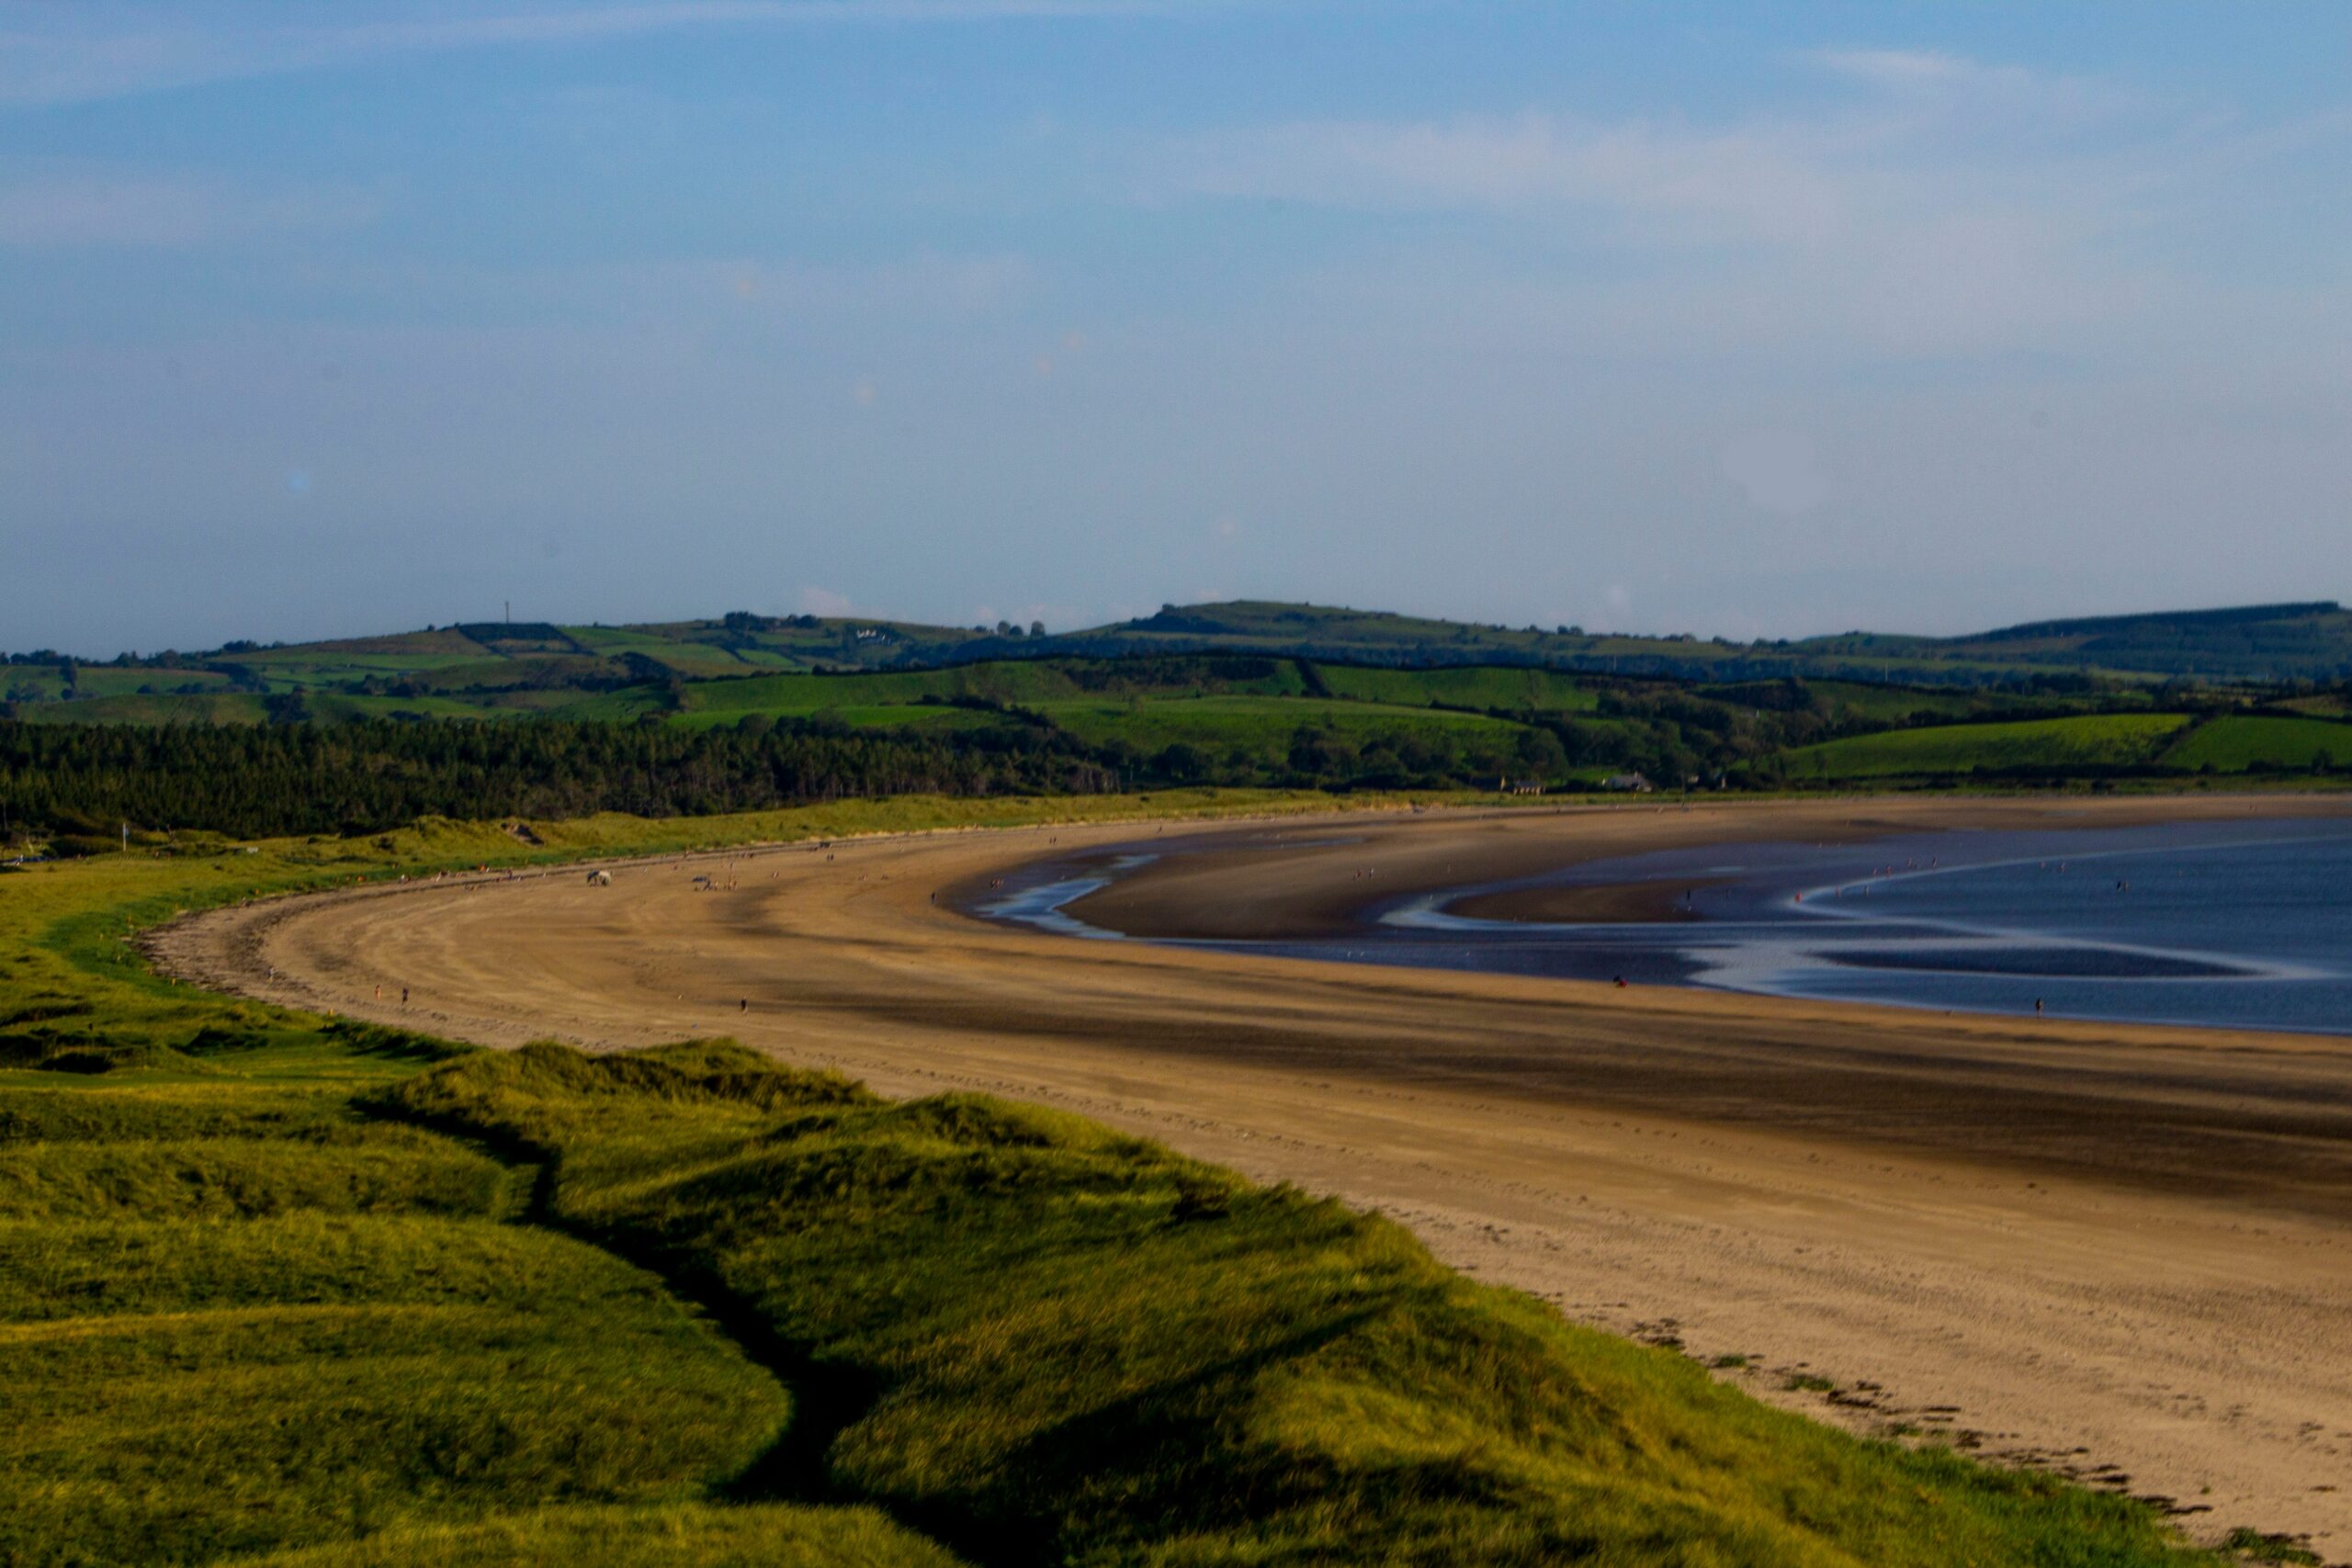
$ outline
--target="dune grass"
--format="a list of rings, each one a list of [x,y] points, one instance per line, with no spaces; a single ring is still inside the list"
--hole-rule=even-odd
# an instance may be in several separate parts
[[[831,1495],[878,1503],[979,1563],[1424,1562],[2160,1564],[2195,1561],[2143,1507],[2039,1476],[1993,1472],[1950,1454],[1860,1441],[1724,1390],[1682,1357],[1570,1326],[1530,1299],[1470,1283],[1438,1267],[1400,1227],[1286,1189],[1261,1188],[1072,1117],[962,1095],[890,1104],[833,1077],[789,1071],[722,1042],[595,1059],[554,1044],[457,1060],[377,1095],[387,1111],[482,1138],[513,1158],[548,1163],[548,1217],[719,1303],[796,1373],[811,1411],[792,1451]]]
[[[409,1568],[419,1563],[442,1568],[544,1568],[552,1564],[594,1563],[601,1568],[956,1568],[953,1555],[870,1508],[765,1505],[556,1508],[502,1516],[470,1525],[412,1528],[389,1531],[362,1541],[338,1543],[248,1560],[252,1568]]]
[[[231,1075],[206,1085],[146,1086],[133,1068],[98,1084],[59,1086],[30,1071],[0,1076],[0,1562],[15,1564],[198,1562],[243,1551],[362,1536],[405,1521],[462,1519],[554,1501],[688,1500],[744,1469],[784,1425],[789,1399],[776,1381],[647,1274],[594,1247],[508,1221],[522,1209],[529,1177],[453,1141],[360,1116],[345,1084],[245,1088]]]

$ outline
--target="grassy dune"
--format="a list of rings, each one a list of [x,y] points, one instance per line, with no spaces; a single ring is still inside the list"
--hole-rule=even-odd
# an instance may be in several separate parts
[[[195,1562],[289,1544],[350,1538],[412,1520],[464,1519],[551,1500],[664,1501],[692,1497],[749,1464],[786,1420],[787,1394],[729,1340],[681,1307],[657,1280],[597,1248],[509,1220],[520,1204],[518,1175],[458,1143],[362,1118],[343,1082],[254,1092],[232,1072],[194,1092],[153,1089],[149,1069],[130,1069],[122,1083],[0,1072],[0,1562]],[[206,1136],[186,1136],[199,1105]]]
[[[832,1494],[877,1502],[981,1562],[1318,1562],[1749,1563],[2162,1562],[2188,1561],[2143,1509],[2043,1478],[1992,1472],[1948,1454],[1860,1442],[1720,1388],[1683,1357],[1568,1326],[1530,1299],[1470,1283],[1438,1267],[1401,1228],[1290,1190],[1261,1188],[1072,1117],[961,1095],[897,1104],[718,1042],[596,1059],[551,1044],[453,1063],[385,1092],[385,1108],[550,1167],[549,1218],[718,1302],[806,1381],[812,1429],[786,1448]]]
[[[404,1568],[426,1562],[439,1568],[542,1568],[548,1564],[594,1563],[603,1568],[955,1568],[956,1557],[871,1509],[761,1504],[718,1506],[704,1504],[652,1507],[580,1506],[504,1515],[472,1525],[402,1528],[358,1541],[290,1551],[248,1561],[254,1568]]]
[[[888,802],[742,818],[538,824],[534,846],[493,825],[428,824],[379,838],[111,856],[0,875],[0,1563],[394,1564],[1477,1562],[2156,1565],[2201,1562],[2140,1506],[1942,1452],[1863,1442],[1752,1403],[1677,1356],[1568,1326],[1535,1302],[1450,1275],[1396,1227],[1290,1190],[1265,1189],[1074,1118],[962,1096],[896,1104],[717,1043],[594,1060],[557,1047],[487,1055],[196,993],[147,973],[124,941],[137,926],[209,902],[434,866],[1160,809],[1285,809],[1295,798],[1183,795],[1148,802]]]

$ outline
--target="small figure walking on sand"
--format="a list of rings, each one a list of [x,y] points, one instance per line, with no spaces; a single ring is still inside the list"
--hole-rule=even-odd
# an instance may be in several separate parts
[[[2037,998],[2034,1004],[2036,1015],[2041,1015],[2044,1011],[2044,1003],[2042,998]]]
[[[410,988],[404,985],[401,988],[401,1006],[404,1010],[408,1007],[410,996]]]
[[[748,1013],[748,998],[744,998],[741,1001],[739,1011]]]

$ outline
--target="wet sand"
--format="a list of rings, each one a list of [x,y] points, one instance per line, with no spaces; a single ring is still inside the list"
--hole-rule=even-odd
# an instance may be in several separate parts
[[[1828,802],[1652,804],[1515,810],[1483,814],[1473,823],[1450,813],[1319,827],[1285,821],[1251,835],[1176,835],[1161,848],[1214,844],[1215,854],[1173,853],[1068,907],[1089,924],[1133,936],[1241,941],[1331,938],[1367,929],[1360,912],[1380,897],[1535,876],[1587,863],[1699,844],[1779,841],[1846,844],[1894,833],[1949,829],[2074,829],[2296,814],[2352,816],[2352,797],[2215,795],[2065,798],[2045,801],[1928,796]],[[1471,918],[1551,921],[1679,919],[1682,892],[1713,885],[1702,877],[1674,884],[1585,885],[1499,890],[1458,901],[1453,911]]]
[[[2337,1039],[1928,1014],[1702,992],[1311,963],[1046,936],[974,922],[954,904],[1024,861],[1141,840],[1201,842],[1198,829],[1107,828],[922,837],[624,867],[605,888],[572,872],[471,886],[435,883],[226,911],[172,928],[156,944],[173,968],[224,987],[505,1045],[550,1035],[601,1048],[725,1032],[797,1062],[839,1066],[893,1094],[967,1088],[1065,1106],[1267,1179],[1284,1179],[1398,1217],[1451,1263],[1544,1296],[1575,1318],[1752,1364],[1727,1375],[1760,1394],[1869,1431],[1901,1424],[2188,1507],[2193,1531],[2243,1525],[2308,1533],[2330,1558],[2352,1558],[2352,1043]],[[2303,809],[2284,799],[1905,801],[1298,819],[1232,829],[1233,852],[1178,855],[1088,902],[1086,918],[1121,929],[1252,937],[1342,930],[1366,897],[1710,840],[1849,837],[1947,825],[2052,827]],[[1831,1401],[1785,1386],[1798,1373],[1836,1383]],[[371,1000],[413,987],[411,1010]]]

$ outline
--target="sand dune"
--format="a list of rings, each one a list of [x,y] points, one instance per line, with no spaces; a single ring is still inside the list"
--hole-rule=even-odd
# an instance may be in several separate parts
[[[973,1089],[1063,1105],[1253,1173],[1340,1194],[1410,1224],[1444,1259],[1549,1298],[1574,1317],[1750,1363],[1724,1376],[1867,1430],[1901,1423],[2199,1510],[2189,1526],[2307,1531],[2330,1557],[2352,1553],[2352,1043],[2331,1039],[1943,1016],[1710,994],[1260,959],[1004,931],[957,914],[956,897],[1026,858],[1162,835],[1136,826],[916,838],[636,865],[597,888],[574,874],[334,896],[225,912],[175,927],[159,943],[166,963],[224,987],[503,1044],[547,1035],[609,1047],[724,1032],[801,1063],[835,1065],[894,1094]],[[1089,916],[1125,929],[1247,934],[1329,928],[1374,876],[1386,888],[1464,880],[1464,865],[1524,868],[1719,837],[1828,837],[1955,821],[2064,826],[2254,809],[2245,801],[2084,803],[1913,802],[1412,817],[1235,828],[1229,852],[1189,857],[1095,900]],[[1797,1377],[1829,1379],[1831,1398],[1788,1388]]]

